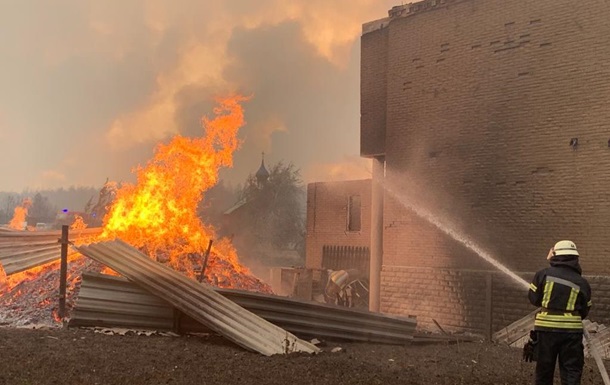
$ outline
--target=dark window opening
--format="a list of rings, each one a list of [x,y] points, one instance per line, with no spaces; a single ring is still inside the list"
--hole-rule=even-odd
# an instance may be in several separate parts
[[[349,196],[348,205],[348,216],[347,231],[361,231],[361,199],[359,195]]]

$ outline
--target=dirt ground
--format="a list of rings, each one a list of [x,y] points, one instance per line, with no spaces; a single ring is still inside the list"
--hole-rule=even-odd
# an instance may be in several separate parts
[[[0,327],[0,384],[85,384],[89,385],[102,384],[312,384],[320,385],[329,384],[471,384],[533,384],[534,364],[520,361],[521,350],[482,342],[398,346],[322,341],[323,352],[316,355],[299,354],[267,357],[243,349],[217,335],[179,336],[106,335],[90,329],[47,329],[37,330]],[[587,359],[582,385],[603,383],[593,360]],[[330,352],[337,347],[343,348],[340,352]]]

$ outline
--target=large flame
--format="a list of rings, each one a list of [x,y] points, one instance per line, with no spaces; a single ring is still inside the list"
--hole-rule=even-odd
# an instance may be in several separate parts
[[[29,207],[31,207],[32,203],[31,199],[25,198],[20,206],[15,207],[13,217],[9,223],[9,227],[13,229],[20,230],[24,230],[24,223],[26,223],[26,219],[28,212]]]
[[[197,216],[197,207],[205,191],[217,183],[219,168],[232,166],[232,155],[239,145],[237,137],[238,129],[245,124],[241,102],[248,100],[240,95],[218,100],[219,106],[213,111],[217,116],[213,119],[204,118],[202,122],[205,133],[202,138],[191,139],[179,136],[173,138],[169,144],[158,146],[153,159],[144,167],[137,169],[137,185],[125,184],[116,191],[116,197],[104,219],[104,230],[100,238],[107,239],[118,237],[145,252],[152,258],[167,264],[191,277],[196,277],[206,259],[205,275],[206,281],[220,287],[237,288],[271,293],[270,287],[254,277],[247,268],[240,264],[235,250],[228,239],[217,239],[213,228],[202,223]],[[6,277],[0,267],[0,296],[4,300],[0,304],[11,304],[21,300],[24,283],[36,280],[38,285],[42,285],[39,280],[49,281],[49,272],[57,270],[57,262]],[[49,303],[51,294],[45,287],[34,305],[39,307]],[[86,227],[83,218],[76,216],[71,228],[72,232]],[[26,212],[29,205],[25,201],[21,207],[24,211],[15,210],[15,223],[23,223],[25,216],[17,217],[17,213]],[[209,257],[205,258],[209,240],[215,240]],[[82,259],[74,255],[70,260],[80,264],[75,269],[82,265]],[[94,241],[81,239],[80,242]],[[113,273],[106,268],[105,273]]]
[[[196,275],[196,267],[201,265],[209,241],[214,239],[214,248],[204,273],[209,281],[224,287],[240,287],[239,282],[232,282],[231,275],[249,275],[249,270],[240,264],[234,248],[227,240],[215,240],[214,229],[203,224],[196,215],[198,204],[203,197],[203,193],[217,183],[219,168],[232,166],[232,155],[239,145],[237,134],[239,128],[245,124],[243,110],[240,103],[248,99],[242,95],[218,100],[219,106],[214,109],[215,119],[203,118],[204,137],[198,138],[188,138],[176,135],[168,145],[159,145],[153,159],[143,168],[137,168],[137,185],[126,184],[119,189],[115,200],[104,220],[103,239],[118,237],[144,251],[152,257],[192,276]],[[245,277],[239,277],[242,282]]]

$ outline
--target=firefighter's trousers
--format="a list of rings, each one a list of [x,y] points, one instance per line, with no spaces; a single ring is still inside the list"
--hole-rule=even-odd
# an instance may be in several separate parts
[[[584,362],[584,349],[582,341],[583,333],[574,333],[554,332],[538,331],[537,357],[538,356],[536,368],[536,385],[552,385],[555,367],[557,359],[559,357],[559,363],[561,382],[562,385],[580,385]]]

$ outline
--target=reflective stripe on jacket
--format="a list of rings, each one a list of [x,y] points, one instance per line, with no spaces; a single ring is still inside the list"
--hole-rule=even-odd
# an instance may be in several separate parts
[[[591,291],[589,283],[581,276],[577,258],[574,256],[576,268],[569,263],[558,263],[552,259],[550,267],[537,272],[530,286],[528,296],[530,301],[533,305],[542,307],[541,311],[535,317],[535,330],[582,333],[582,321],[588,314],[591,304]],[[564,256],[559,262],[572,262]]]
[[[558,329],[565,330],[563,329],[578,330],[582,330],[583,327],[582,322],[582,317],[579,315],[573,315],[572,313],[554,314],[550,314],[546,311],[542,311],[536,314],[535,321],[535,326],[537,330]]]

